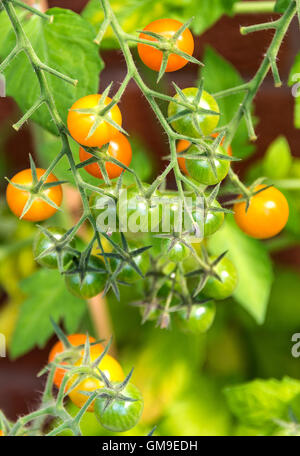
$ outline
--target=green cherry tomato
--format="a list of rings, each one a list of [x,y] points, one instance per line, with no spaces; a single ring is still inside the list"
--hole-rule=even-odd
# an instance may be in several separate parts
[[[200,228],[200,232],[204,234],[204,238],[210,236],[220,229],[224,221],[224,213],[222,212],[211,211],[207,211],[203,227],[203,212],[201,209],[193,211],[193,218]],[[212,206],[217,208],[221,208],[221,205],[215,200],[212,204]]]
[[[231,296],[236,287],[238,278],[236,269],[232,262],[228,258],[224,257],[214,268],[215,272],[217,273],[221,280],[221,281],[214,277],[209,277],[209,278],[203,290],[203,292],[206,296],[214,299],[219,300],[225,299]],[[212,262],[216,257],[211,258]]]
[[[88,271],[86,272],[82,282],[79,272],[75,272],[74,274],[65,274],[65,279],[66,285],[69,291],[76,296],[81,298],[88,299],[93,297],[99,294],[104,289],[106,280],[106,273],[105,269],[104,264],[100,259],[94,256],[90,256],[88,264],[88,268],[95,269],[102,269],[99,271]],[[73,261],[73,262],[69,268],[69,271],[78,267],[77,262]]]
[[[160,228],[161,212],[161,205],[157,199],[158,195],[156,192],[152,195],[151,199],[149,200],[140,195],[139,189],[136,185],[132,185],[124,189],[127,193],[125,191],[121,192],[117,207],[118,213],[120,217],[124,217],[126,223],[126,213],[127,215],[127,229],[122,231],[128,231],[133,233],[146,232],[159,232]],[[146,189],[150,186],[144,183],[144,188]],[[124,223],[121,219],[120,223],[123,227]]]
[[[171,248],[172,240],[168,239],[164,242],[163,246],[164,252],[164,257],[166,257],[172,262],[176,263],[180,262],[184,260],[191,254],[191,250],[186,245],[181,242],[176,242]]]
[[[35,258],[39,257],[40,255],[53,246],[53,242],[49,238],[49,237],[42,232],[39,232],[35,239],[34,245],[33,249]],[[48,254],[36,260],[41,266],[54,269],[58,267],[57,258],[57,254],[54,250]],[[64,236],[67,231],[65,229],[58,227],[50,227],[46,229],[56,238],[54,239],[60,240]],[[67,266],[68,263],[72,260],[73,256],[70,252],[63,252],[63,266]],[[74,239],[69,243],[70,247],[75,248],[76,246],[76,242]]]
[[[188,319],[187,309],[183,309],[178,312],[179,321],[180,326],[185,330],[190,331],[194,333],[206,333],[213,323],[215,318],[216,308],[214,301],[209,301],[205,303],[197,304],[193,305]]]
[[[189,175],[198,182],[205,185],[215,185],[223,180],[229,172],[230,164],[230,160],[214,159],[216,171],[216,175],[213,170],[210,162],[206,158],[198,159],[186,159],[186,165]],[[195,145],[192,145],[189,150],[190,154],[197,153],[198,149]],[[217,152],[225,155],[226,153],[225,149],[220,145]]]
[[[128,283],[133,283],[137,281],[143,279],[129,263],[126,263],[123,267],[118,277],[119,280],[124,281]],[[135,263],[142,273],[144,275],[148,272],[150,265],[150,261],[149,256],[147,252],[143,252],[143,253],[134,257],[133,259]]]
[[[196,114],[196,118],[200,131],[202,131],[202,135],[194,125],[193,122],[193,118],[191,112],[171,123],[172,127],[180,134],[197,138],[203,136],[209,136],[217,126],[219,121],[219,115],[201,114]],[[214,97],[207,92],[203,90],[199,106],[202,108],[214,111],[219,113],[219,107]],[[170,101],[168,108],[168,116],[172,117],[187,108]],[[182,91],[190,103],[193,103],[198,92],[198,88],[192,87],[183,89]],[[177,100],[181,100],[177,93],[173,98]]]
[[[143,399],[139,390],[133,385],[130,382],[121,393],[124,396],[134,400],[132,401],[126,401],[119,398],[114,399],[106,408],[107,399],[99,397],[95,400],[94,410],[96,416],[100,423],[104,428],[114,432],[124,432],[134,427],[138,423],[143,411]]]

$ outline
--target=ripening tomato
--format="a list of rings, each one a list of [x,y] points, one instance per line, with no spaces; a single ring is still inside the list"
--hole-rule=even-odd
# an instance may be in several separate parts
[[[285,226],[288,220],[289,214],[289,208],[288,203],[284,195],[277,189],[273,187],[270,187],[251,197],[249,207],[246,213],[246,202],[236,203],[234,206],[234,216],[237,224],[245,233],[252,237],[259,239],[264,239],[272,237],[278,234]],[[257,191],[265,187],[264,185],[259,185],[254,189]]]
[[[229,171],[230,165],[230,161],[222,159],[216,158],[214,160],[216,171],[216,176],[212,168],[210,161],[205,158],[199,158],[195,159],[186,159],[186,165],[189,175],[198,182],[204,185],[215,185],[220,182],[225,178]],[[196,146],[192,145],[190,149],[191,154],[197,153],[199,152]],[[225,155],[226,153],[222,146],[219,146],[217,152],[221,154]]]
[[[73,334],[66,337],[69,341],[74,347],[83,346],[83,347],[80,353],[75,348],[73,352],[69,350],[66,362],[68,361],[70,363],[78,361],[78,356],[80,360],[84,353],[84,344],[85,346],[87,336],[83,334]],[[57,341],[49,353],[48,363],[53,362],[57,355],[61,354],[65,351],[65,347],[61,341]],[[62,368],[57,368],[55,372],[53,381],[55,385],[59,388],[61,384],[66,371]],[[91,346],[89,350],[99,353],[103,352],[103,348],[101,344],[96,344],[98,345]],[[93,337],[89,337],[89,342],[92,343],[96,341]],[[61,364],[64,365],[63,361]]]
[[[29,209],[21,219],[35,222],[45,220],[51,217],[58,210],[37,196]],[[15,187],[9,182],[6,192],[6,197],[7,203],[11,210],[16,216],[20,217],[27,202],[30,195],[29,191],[21,190]],[[31,169],[24,169],[12,177],[11,182],[21,185],[28,186],[29,189],[33,186],[33,181]],[[63,194],[61,185],[56,185],[58,186],[51,187],[45,190],[41,189],[41,194],[43,194],[56,204],[56,206],[61,206]],[[37,167],[36,171],[38,180],[47,171]],[[51,173],[46,180],[46,183],[52,182],[56,182],[57,178]]]
[[[0,430],[0,436],[4,436],[4,434],[2,430]]]
[[[219,115],[200,113],[188,113],[183,116],[171,122],[172,127],[179,133],[191,137],[198,138],[202,136],[209,136],[217,126],[219,121]],[[198,106],[201,108],[213,111],[219,114],[219,106],[213,96],[204,90],[203,90],[201,98]],[[182,89],[183,94],[191,104],[195,102],[195,98],[198,92],[198,88],[194,87]],[[185,110],[186,108],[174,102],[170,102],[168,108],[168,115],[170,118]],[[173,98],[174,99],[180,102],[180,97],[177,93]],[[195,118],[199,128],[196,128],[192,119]]]
[[[228,258],[224,257],[221,260],[214,268],[215,271],[221,280],[220,280],[215,277],[210,276],[203,290],[203,293],[210,298],[214,299],[219,300],[225,299],[231,296],[237,285],[237,272],[235,267],[231,261]],[[211,258],[212,262],[216,257]]]
[[[138,422],[142,414],[144,402],[143,403],[143,398],[140,392],[133,384],[130,383],[120,392],[123,397],[129,398],[129,400],[124,400],[119,397],[113,399],[111,403],[107,406],[107,399],[102,397],[97,398],[95,401],[95,414],[100,423],[104,428],[114,432],[124,432],[133,428]]]
[[[145,27],[144,30],[158,34],[167,39],[172,38],[177,31],[182,27],[182,23],[173,19],[159,19],[152,22]],[[146,66],[155,71],[159,71],[162,63],[163,55],[162,51],[151,46],[142,43],[138,43],[138,52],[141,59]],[[175,45],[180,50],[191,56],[194,50],[194,39],[189,29],[185,29],[178,38]],[[165,72],[170,72],[178,70],[185,66],[189,62],[186,59],[174,53],[169,55]],[[142,33],[140,33],[139,38],[151,41],[159,41],[155,38]]]
[[[130,165],[132,157],[132,150],[129,142],[125,135],[119,133],[110,141],[108,149],[108,155],[115,159],[116,159],[126,166],[128,167]],[[113,179],[120,176],[124,169],[121,167],[111,162],[105,162],[105,166],[109,179]],[[96,162],[85,166],[85,170],[90,174],[100,179],[104,179],[103,178],[98,162],[97,164]],[[79,153],[80,161],[82,162],[87,160],[93,156],[87,152],[80,146]]]
[[[82,408],[85,403],[89,398],[81,392],[92,392],[105,386],[103,382],[97,378],[92,376],[84,379],[71,391],[70,390],[69,396],[71,400],[78,408]],[[120,365],[117,360],[110,355],[106,354],[102,360],[98,365],[97,368],[104,372],[109,381],[114,382],[122,382],[124,379],[124,374],[122,369]],[[91,362],[95,361],[101,354],[102,350],[91,349]],[[77,381],[77,376],[75,375],[68,383],[68,388],[70,389],[72,385]],[[87,408],[90,412],[94,411],[94,402]],[[80,366],[83,360],[80,360],[75,363],[75,366]],[[95,375],[99,376],[99,371],[95,368]]]
[[[96,108],[100,100],[101,96],[100,94],[93,94],[81,98],[74,103],[70,109],[68,114],[67,121],[68,128],[73,138],[79,143],[85,146],[94,147],[99,147],[99,145],[103,145],[111,141],[119,132],[116,128],[103,119],[99,124],[93,134],[89,137],[90,131],[96,119],[96,111],[95,114],[76,112],[76,110],[90,109],[92,110]],[[106,115],[112,120],[120,126],[122,123],[122,118],[121,113],[117,105],[114,105]],[[106,97],[103,104],[106,106],[112,101],[110,97]]]

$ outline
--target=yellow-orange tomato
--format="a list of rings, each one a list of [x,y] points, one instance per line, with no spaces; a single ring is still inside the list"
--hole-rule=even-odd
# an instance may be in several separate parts
[[[105,384],[100,380],[93,377],[89,377],[83,380],[68,394],[71,400],[79,409],[83,406],[89,397],[81,393],[83,392],[89,392],[93,393],[97,389],[102,388]],[[101,362],[98,364],[98,368],[103,371],[107,378],[112,382],[119,382],[123,381],[125,377],[122,369],[120,365],[114,358],[109,355],[105,355]],[[100,355],[101,351],[95,349],[91,349],[91,361],[95,361]],[[76,381],[78,376],[74,376],[70,381],[67,386],[68,390]],[[94,411],[94,402],[87,408],[90,412]],[[80,360],[74,365],[80,366],[81,362]],[[96,374],[100,375],[98,371],[94,370]]]
[[[72,334],[67,337],[70,343],[75,347],[80,346],[80,345],[84,346],[86,341],[86,335],[82,334]],[[48,359],[49,363],[53,362],[56,356],[64,352],[65,350],[63,343],[59,340],[53,347],[49,355]],[[65,374],[65,369],[61,368],[57,368],[55,372],[53,381],[55,385],[59,388],[62,382],[63,378]],[[98,344],[91,347],[91,350],[96,351],[101,353],[103,350],[102,344]],[[90,344],[96,341],[93,337],[89,337]],[[81,354],[84,355],[84,349],[83,347]],[[61,363],[62,365],[65,363]]]
[[[174,35],[180,28],[183,24],[177,20],[171,19],[159,19],[152,22],[145,27],[144,31],[154,32],[166,38],[172,38]],[[159,71],[161,66],[163,56],[163,52],[151,46],[142,43],[138,43],[138,52],[143,63],[153,70]],[[194,50],[194,39],[189,29],[185,29],[180,35],[176,42],[176,47],[187,54],[192,55]],[[171,72],[180,69],[186,65],[188,61],[182,57],[173,53],[169,55],[166,68],[166,72]],[[157,39],[148,35],[141,33],[139,37],[146,40],[153,41],[157,41]]]
[[[228,155],[231,156],[232,156],[232,150],[231,146],[228,146],[227,151]],[[213,132],[212,137],[216,138],[218,135],[218,133],[214,133]],[[222,146],[223,146],[225,139],[225,138],[224,136],[220,144]]]
[[[9,182],[6,192],[6,197],[7,203],[11,210],[16,216],[20,217],[27,202],[30,195],[28,191],[18,189]],[[58,210],[40,198],[36,197],[30,208],[23,217],[23,220],[33,221],[35,222],[45,220],[51,217],[51,216]],[[11,182],[22,185],[31,187],[33,183],[31,169],[25,169],[14,176],[11,180]],[[60,206],[62,202],[62,197],[63,197],[61,184],[41,191],[58,206]],[[57,178],[51,173],[46,180],[46,183],[57,181]],[[46,171],[38,167],[36,171],[39,180]]]
[[[235,220],[239,227],[247,234],[252,237],[259,239],[263,239],[270,238],[278,234],[284,227],[288,221],[289,211],[289,207],[285,197],[277,188],[271,187],[255,195],[251,198],[249,207],[246,213],[246,202],[236,203],[234,206]],[[264,185],[260,185],[255,188],[256,191],[265,187]]]
[[[108,149],[108,154],[122,163],[126,166],[130,165],[132,157],[132,150],[129,142],[125,135],[118,133],[115,138],[110,141]],[[105,165],[108,176],[111,179],[115,178],[120,176],[123,170],[120,166],[110,162],[106,162]],[[90,174],[98,178],[103,179],[103,177],[98,163],[97,162],[85,166],[86,171]],[[87,152],[83,148],[79,148],[79,155],[81,162],[86,161],[93,156]],[[101,145],[97,146],[101,148]]]
[[[88,137],[91,129],[96,119],[95,114],[88,114],[75,111],[81,109],[91,109],[96,108],[101,97],[101,94],[92,94],[79,99],[73,105],[70,109],[68,115],[67,122],[70,133],[77,142],[83,145],[91,147],[99,147],[99,146],[107,143],[116,136],[119,132],[116,128],[104,120],[101,121],[92,135]],[[121,113],[117,105],[114,105],[107,114],[113,121],[119,125],[122,125],[122,118]],[[103,104],[106,106],[111,102],[111,97],[106,97]]]
[[[187,140],[179,140],[177,144],[177,148],[176,149],[178,154],[187,150],[191,143]],[[184,157],[179,156],[178,159],[178,163],[180,168],[182,172],[188,175],[188,171],[186,167],[186,162]],[[228,146],[227,151],[228,155],[232,156],[232,150],[231,146]],[[212,137],[216,138],[218,135],[218,133],[214,133],[213,132]],[[221,145],[225,144],[224,143],[225,138],[223,138],[221,142]]]
[[[3,436],[4,434],[2,430],[0,430],[0,436]]]
[[[180,140],[178,141],[176,149],[178,154],[180,154],[182,152],[187,150],[191,143],[187,140]],[[187,175],[189,174],[187,169],[186,166],[186,161],[184,157],[180,157],[180,155],[177,160],[180,168],[183,173]]]

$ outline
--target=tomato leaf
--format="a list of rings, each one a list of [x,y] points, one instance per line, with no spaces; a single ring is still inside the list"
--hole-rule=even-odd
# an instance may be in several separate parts
[[[203,59],[202,59],[205,65],[199,75],[199,76],[204,78],[205,89],[210,93],[214,93],[243,84],[243,80],[235,68],[212,48],[208,46],[205,51]],[[242,120],[232,143],[233,152],[234,156],[241,158],[247,157],[255,151],[255,147],[249,143],[248,137],[248,133],[245,121]],[[225,125],[231,121],[239,106],[243,98],[244,94],[237,94],[222,98],[218,98],[217,102],[218,102],[221,114],[219,126]]]
[[[268,148],[265,155],[262,163],[263,165],[263,175],[268,177],[272,179],[280,179],[285,178],[288,174],[290,170],[292,162],[292,157],[289,145],[285,137],[280,135]]]
[[[237,0],[170,0],[110,0],[110,3],[121,25],[126,32],[133,34],[154,20],[164,17],[176,19],[182,22],[185,22],[192,17],[195,17],[190,27],[195,34],[201,34],[212,25],[224,14],[232,14],[233,5]],[[91,23],[95,28],[96,34],[104,17],[102,9],[99,0],[90,0],[82,13],[83,17]],[[118,44],[110,28],[109,28],[103,39],[102,44],[104,48],[119,48]]]
[[[47,14],[55,16],[52,24],[35,15],[22,14],[22,24],[35,51],[42,62],[60,72],[79,81],[76,87],[52,75],[45,73],[52,94],[53,94],[58,111],[63,120],[66,121],[68,110],[77,99],[89,93],[98,93],[99,73],[103,67],[103,63],[99,55],[98,47],[93,43],[94,35],[93,27],[79,15],[71,11],[58,8],[47,10]],[[14,97],[23,113],[33,105],[40,95],[40,91],[36,75],[30,64],[26,55],[22,52],[14,59],[5,71],[7,86],[7,95]],[[8,21],[6,14],[3,10],[0,14],[1,41],[0,48],[0,60],[4,59],[15,46],[15,35]],[[56,128],[46,106],[44,105],[30,118],[53,133],[57,134]]]
[[[281,381],[276,379],[261,380],[259,379],[243,384],[231,387],[225,388],[224,392],[230,409],[235,416],[244,424],[255,427],[259,427],[269,425],[275,425],[274,420],[279,419],[287,419],[289,422],[289,407],[291,403],[300,393],[300,381],[285,376]]]
[[[209,242],[209,250],[214,254],[220,254],[228,249],[228,256],[232,261],[237,269],[238,273],[238,285],[233,295],[237,302],[247,310],[250,315],[255,319],[258,324],[262,324],[264,322],[273,279],[272,263],[266,250],[262,243],[245,235],[237,226],[232,216],[226,216],[226,222],[218,232],[213,235]]]
[[[10,353],[13,359],[27,352],[35,346],[44,347],[46,343],[53,333],[53,328],[50,321],[50,317],[57,322],[63,320],[67,332],[71,333],[77,330],[78,326],[86,311],[86,302],[70,294],[66,289],[65,282],[59,272],[55,270],[40,269],[31,276],[21,282],[21,289],[27,297],[22,304],[12,340]]]
[[[274,11],[280,13],[284,13],[287,8],[291,2],[293,0],[277,0],[275,6]]]

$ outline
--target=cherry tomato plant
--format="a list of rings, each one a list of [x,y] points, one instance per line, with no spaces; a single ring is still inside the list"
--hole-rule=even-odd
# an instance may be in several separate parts
[[[64,188],[69,181],[55,178],[55,168],[63,162],[81,200],[83,210],[75,223],[67,227],[41,224],[33,246],[36,261],[42,268],[54,269],[73,299],[90,301],[97,296],[113,295],[121,302],[123,288],[142,283],[143,298],[130,304],[140,308],[143,324],[148,320],[163,329],[204,334],[212,327],[222,301],[232,296],[248,310],[241,288],[244,284],[239,276],[239,259],[233,256],[234,245],[222,246],[222,229],[232,225],[242,238],[268,239],[280,233],[288,222],[289,206],[286,198],[270,179],[261,176],[246,185],[232,169],[241,156],[232,147],[240,125],[245,125],[250,143],[256,141],[253,102],[268,73],[272,72],[276,88],[281,85],[277,61],[278,52],[293,19],[299,12],[299,1],[287,1],[283,14],[273,21],[241,28],[242,34],[271,29],[275,31],[267,51],[254,76],[247,82],[211,93],[207,87],[204,64],[195,56],[192,19],[181,22],[175,19],[161,18],[144,25],[135,34],[125,30],[108,0],[99,0],[103,16],[99,32],[90,43],[92,55],[96,57],[109,29],[125,60],[127,72],[120,84],[111,83],[99,94],[91,91],[74,71],[61,72],[46,63],[31,42],[29,28],[24,26],[22,12],[29,12],[50,34],[66,13],[57,9],[43,13],[17,0],[2,0],[1,4],[15,35],[15,43],[0,65],[0,72],[6,74],[22,54],[34,74],[37,96],[30,107],[24,93],[19,101],[24,116],[13,126],[17,131],[31,118],[48,130],[54,132],[61,142],[60,150],[46,169],[38,168],[30,156],[30,167],[9,178],[6,195],[7,204],[13,213],[22,220],[41,222],[64,210],[63,201]],[[54,329],[60,340],[50,353],[49,364],[43,372],[49,374],[40,409],[12,423],[0,414],[0,427],[7,435],[24,435],[33,433],[41,418],[49,415],[63,422],[47,431],[47,435],[56,435],[68,429],[80,436],[80,422],[85,412],[93,412],[103,428],[115,432],[124,432],[134,427],[140,419],[143,408],[143,396],[131,382],[132,371],[126,377],[121,366],[97,340],[80,334],[66,336],[54,321]],[[135,151],[131,144],[130,131],[125,130],[126,113],[122,112],[122,97],[131,80],[135,83],[148,103],[165,134],[170,148],[166,167],[150,182],[145,183],[133,166]],[[171,95],[150,88],[134,56],[132,46],[137,46],[137,58],[154,73],[158,83],[166,73],[171,73],[190,65],[198,65],[200,74],[197,84],[181,88],[174,83]],[[224,98],[237,95],[242,98],[234,114],[224,124],[221,106]],[[66,91],[61,90],[61,97],[71,100],[64,111],[53,81],[58,81]],[[67,397],[80,411],[73,418],[63,405]],[[90,237],[80,242],[81,230],[88,226]],[[97,179],[97,185],[84,178],[83,170]],[[174,176],[176,189],[170,190],[168,177]],[[100,223],[105,214],[110,222],[105,226]],[[91,32],[90,27],[83,38],[88,40]],[[214,236],[221,236],[219,242],[213,243]],[[123,183],[130,175],[131,185]],[[53,383],[59,391],[53,394]],[[104,211],[108,203],[109,214]]]

